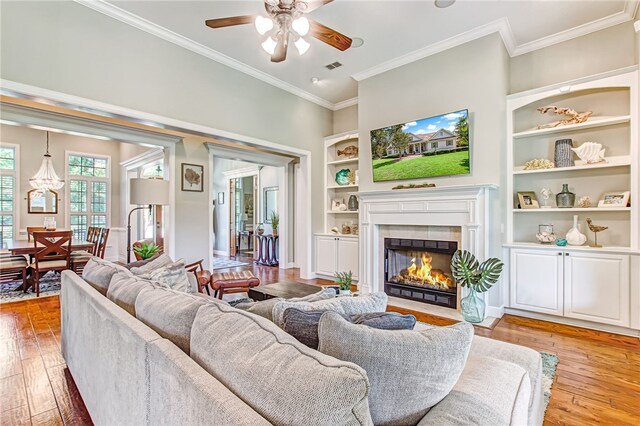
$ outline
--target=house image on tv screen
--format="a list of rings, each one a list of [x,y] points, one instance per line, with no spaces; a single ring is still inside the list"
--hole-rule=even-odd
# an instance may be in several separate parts
[[[439,129],[438,131],[425,134],[418,134],[408,133],[411,137],[407,147],[403,149],[403,155],[418,155],[423,153],[444,150],[449,150],[457,148],[459,139],[457,135],[445,129]],[[387,149],[387,156],[399,155],[400,151],[390,143]]]

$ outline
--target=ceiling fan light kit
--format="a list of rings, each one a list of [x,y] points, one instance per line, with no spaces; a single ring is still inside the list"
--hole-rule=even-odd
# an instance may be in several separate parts
[[[302,37],[309,35],[343,52],[352,46],[352,39],[303,15],[313,11],[334,0],[317,0],[308,2],[303,0],[264,0],[264,6],[269,17],[250,15],[238,16],[226,18],[208,19],[204,24],[213,29],[253,23],[258,34],[268,36],[261,44],[262,48],[271,55],[271,62],[280,62],[285,61],[290,38],[300,55],[304,55],[310,49],[310,43]]]

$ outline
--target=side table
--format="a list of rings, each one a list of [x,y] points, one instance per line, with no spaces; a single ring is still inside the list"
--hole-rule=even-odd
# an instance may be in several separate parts
[[[256,235],[257,244],[258,250],[258,257],[255,261],[256,264],[264,265],[269,266],[275,266],[279,265],[278,254],[278,235]]]

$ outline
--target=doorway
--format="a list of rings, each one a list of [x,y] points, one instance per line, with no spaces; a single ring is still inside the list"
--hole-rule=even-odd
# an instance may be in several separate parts
[[[257,175],[253,175],[234,178],[229,179],[229,216],[230,220],[229,227],[229,239],[230,245],[229,250],[230,256],[237,257],[247,257],[253,259],[255,243],[254,233],[256,228],[256,208],[258,184]]]

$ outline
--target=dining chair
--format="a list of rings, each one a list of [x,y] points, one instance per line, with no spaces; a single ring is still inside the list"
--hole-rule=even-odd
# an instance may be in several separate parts
[[[27,226],[27,231],[28,241],[31,241],[33,238],[33,233],[36,232],[46,231],[46,228],[44,227],[31,227]]]
[[[52,231],[48,232],[34,232],[33,235],[35,252],[34,259],[30,266],[32,270],[32,277],[37,297],[39,297],[40,291],[40,276],[44,273],[51,271],[55,271],[59,272],[69,269],[70,262],[72,231]]]
[[[200,260],[186,265],[185,266],[187,273],[194,273],[198,284],[198,292],[203,294],[205,289],[209,296],[210,294],[209,286],[211,278],[211,272],[204,270],[202,263],[204,259]]]
[[[76,274],[80,275],[88,261],[94,256],[104,258],[108,237],[110,230],[109,228],[92,227],[88,233],[88,241],[94,243],[93,248],[89,251],[84,250],[82,251],[73,251],[71,254],[71,268]]]
[[[4,284],[15,281],[18,276],[22,278],[23,288],[26,292],[27,286],[27,269],[29,265],[27,260],[24,256],[16,255],[12,255],[9,253],[0,253],[0,283]]]

